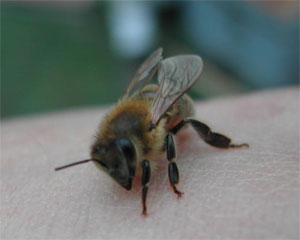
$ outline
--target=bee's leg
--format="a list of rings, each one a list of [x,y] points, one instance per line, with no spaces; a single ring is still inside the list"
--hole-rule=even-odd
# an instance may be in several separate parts
[[[142,165],[143,170],[142,171],[142,177],[141,182],[143,187],[142,192],[142,202],[143,210],[142,214],[145,215],[147,215],[146,196],[147,198],[148,186],[150,181],[151,171],[150,162],[147,160],[143,160]]]
[[[175,163],[176,153],[174,140],[172,134],[168,134],[166,137],[166,144],[167,158],[169,162],[168,170],[169,180],[171,185],[174,190],[174,191],[178,196],[178,198],[182,196],[180,195],[184,194],[178,190],[177,189],[175,185],[178,184],[179,180],[179,174],[176,162]]]
[[[244,147],[248,147],[250,146],[246,143],[240,144],[233,144],[231,143],[231,139],[221,134],[212,132],[210,128],[205,124],[193,119],[184,119],[178,123],[171,131],[175,135],[185,124],[189,123],[197,132],[200,137],[207,143],[213,146],[220,148],[235,148]]]

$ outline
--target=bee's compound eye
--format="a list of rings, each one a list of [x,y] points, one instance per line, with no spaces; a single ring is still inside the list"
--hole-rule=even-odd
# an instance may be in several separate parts
[[[127,138],[121,138],[117,139],[116,143],[119,148],[120,149],[121,149],[126,159],[134,159],[135,155],[135,148],[132,142]]]

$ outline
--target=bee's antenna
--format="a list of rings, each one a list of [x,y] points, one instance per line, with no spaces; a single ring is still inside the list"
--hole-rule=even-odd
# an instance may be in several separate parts
[[[71,167],[75,165],[86,163],[92,161],[98,161],[94,159],[86,159],[88,160],[84,160],[76,162],[66,165],[56,168],[55,167],[55,171],[61,170],[66,168]]]

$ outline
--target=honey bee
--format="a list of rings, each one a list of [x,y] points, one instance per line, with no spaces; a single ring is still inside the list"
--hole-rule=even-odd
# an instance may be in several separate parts
[[[183,126],[191,125],[198,134],[206,143],[219,148],[237,148],[249,145],[245,144],[232,144],[228,137],[214,132],[205,124],[192,118],[194,114],[194,107],[191,98],[185,93],[196,81],[199,77],[203,67],[202,59],[195,55],[181,55],[162,59],[162,48],[159,48],[148,57],[138,70],[124,94],[114,108],[108,113],[99,126],[95,140],[91,147],[90,153],[91,159],[80,161],[54,169],[59,170],[76,165],[92,161],[101,170],[105,172],[124,188],[128,190],[132,189],[132,182],[140,168],[141,172],[142,198],[142,214],[147,215],[146,199],[151,175],[151,164],[164,152],[168,161],[168,173],[170,184],[177,196],[181,197],[183,193],[175,187],[179,182],[179,173],[176,161],[176,151],[174,137]],[[156,76],[159,84],[150,84],[150,80]]]

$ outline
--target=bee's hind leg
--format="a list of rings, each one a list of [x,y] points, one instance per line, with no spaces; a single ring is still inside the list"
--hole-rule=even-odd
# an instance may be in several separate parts
[[[191,125],[197,132],[200,137],[207,143],[215,147],[222,148],[235,148],[244,147],[248,147],[250,146],[246,143],[240,144],[233,144],[231,143],[231,139],[221,134],[210,131],[212,130],[205,124],[200,122],[200,121],[192,119],[184,119],[178,123],[171,131],[174,135],[175,134],[186,124],[191,124]]]
[[[146,216],[147,214],[146,198],[147,198],[148,187],[150,180],[151,175],[151,171],[150,162],[147,160],[143,160],[142,165],[142,177],[141,182],[143,187],[142,192],[142,205],[143,209],[142,214]]]
[[[167,158],[169,162],[168,170],[169,180],[172,187],[175,193],[177,194],[178,198],[182,196],[183,193],[178,190],[175,185],[178,184],[179,180],[179,173],[176,162],[175,163],[176,153],[174,140],[172,134],[168,134],[166,137],[166,144]]]

